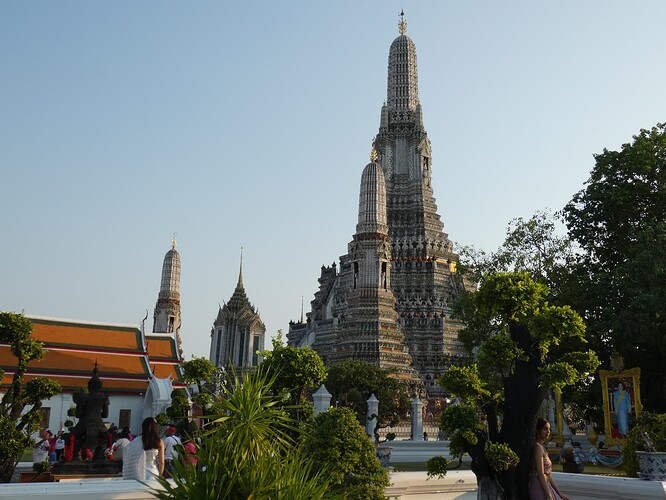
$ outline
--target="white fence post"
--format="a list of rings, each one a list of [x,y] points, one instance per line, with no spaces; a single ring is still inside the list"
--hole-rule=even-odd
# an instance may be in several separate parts
[[[423,441],[423,423],[422,410],[423,404],[418,396],[412,399],[412,441]]]
[[[332,395],[328,392],[323,384],[313,395],[314,405],[314,416],[316,416],[320,413],[325,411],[329,409]]]
[[[379,405],[379,401],[373,393],[367,401],[368,407],[366,427],[366,432],[374,441],[374,431],[377,424],[377,418]]]

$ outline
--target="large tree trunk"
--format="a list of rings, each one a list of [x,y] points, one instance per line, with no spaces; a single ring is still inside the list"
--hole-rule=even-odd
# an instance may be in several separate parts
[[[506,491],[506,498],[513,499],[528,500],[528,486],[529,474],[535,435],[535,421],[540,400],[545,390],[538,388],[539,370],[541,363],[541,355],[537,341],[533,339],[527,326],[514,324],[510,324],[509,328],[511,337],[529,356],[528,361],[517,361],[514,373],[507,377],[504,381],[505,405],[503,422],[499,441],[507,443],[518,456],[520,461],[516,468],[506,471],[499,475],[500,482]]]
[[[4,457],[0,465],[0,483],[10,483],[17,463],[14,457]]]
[[[485,457],[485,447],[487,442],[483,433],[477,431],[476,435],[478,439],[477,445],[469,447],[467,451],[471,458],[471,469],[476,476],[478,489],[476,497],[480,500],[503,500],[506,498],[505,493],[496,475],[491,467]]]
[[[478,479],[478,485],[477,500],[503,500],[506,498],[503,489],[496,478],[485,476]]]

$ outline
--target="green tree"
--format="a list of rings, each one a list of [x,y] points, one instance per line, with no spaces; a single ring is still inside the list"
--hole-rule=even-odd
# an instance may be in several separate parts
[[[210,384],[213,382],[217,369],[214,363],[206,358],[201,357],[182,362],[181,367],[183,379],[187,384],[196,384],[200,394],[207,392],[205,389],[206,384]]]
[[[42,401],[61,393],[61,386],[56,382],[47,378],[33,378],[24,383],[24,379],[29,362],[41,359],[45,353],[41,343],[32,338],[32,322],[21,314],[2,312],[0,316],[0,342],[7,343],[16,359],[16,365],[11,382],[0,402],[0,430],[2,437],[0,441],[0,482],[9,482],[17,463],[26,447],[34,443],[30,435],[40,427]],[[4,375],[4,371],[0,369],[0,379]]]
[[[311,431],[304,440],[304,452],[312,458],[314,471],[319,471],[329,479],[331,492],[344,495],[344,498],[361,500],[384,499],[384,488],[389,485],[388,474],[381,466],[376,455],[375,447],[358,421],[353,411],[347,408],[331,408],[315,417]]]
[[[326,377],[326,369],[323,362],[316,352],[308,347],[299,347],[285,346],[281,339],[281,332],[279,332],[277,338],[273,339],[273,350],[263,352],[264,359],[261,366],[266,369],[268,374],[274,378],[273,389],[279,391],[283,391],[289,394],[289,403],[292,407],[295,418],[302,421],[309,419],[312,415],[312,406],[305,398],[306,390],[318,388]]]
[[[179,388],[173,390],[171,394],[171,405],[166,410],[166,414],[174,424],[181,427],[185,425],[188,420],[188,416],[191,406],[186,389]]]
[[[210,421],[209,431],[203,434],[197,448],[197,467],[185,462],[185,453],[181,453],[175,461],[172,482],[162,478],[158,479],[165,490],[153,492],[156,497],[162,499],[217,499],[244,500],[250,498],[265,498],[291,500],[329,498],[327,492],[329,485],[325,475],[314,470],[312,460],[302,453],[296,440],[292,436],[292,431],[298,432],[298,423],[284,411],[282,397],[273,390],[274,377],[270,376],[261,368],[255,372],[244,372],[240,378],[234,373],[230,374],[232,383],[222,388],[223,396],[215,403],[221,414],[208,417]]]
[[[530,273],[533,279],[548,286],[550,291],[549,302],[555,305],[570,305],[581,314],[577,306],[580,302],[580,297],[585,288],[585,284],[577,280],[572,272],[576,265],[576,253],[572,240],[564,233],[565,227],[559,216],[542,209],[528,219],[518,218],[511,220],[508,225],[504,242],[496,251],[489,253],[470,247],[465,247],[460,251],[462,265],[458,266],[461,274],[479,284],[485,274],[500,272],[522,271]],[[563,389],[563,400],[568,402],[577,419],[603,423],[602,395],[599,379],[597,377],[584,379]],[[556,358],[575,348],[569,341],[550,348],[552,357]],[[592,342],[590,347],[597,353],[599,347]],[[470,349],[476,346],[469,344]],[[460,338],[465,340],[465,334]]]
[[[350,360],[331,366],[325,384],[336,404],[351,407],[356,413],[360,423],[365,423],[367,418],[367,401],[373,393],[379,401],[379,407],[375,432],[375,440],[378,440],[378,429],[388,426],[396,425],[400,420],[406,418],[410,409],[410,404],[407,385],[395,378],[390,370],[380,368],[365,362],[354,360]]]
[[[460,251],[460,272],[476,283],[480,282],[485,274],[500,272],[523,271],[529,272],[533,278],[547,285],[553,293],[559,295],[562,288],[564,294],[568,296],[569,270],[575,259],[575,252],[571,241],[567,235],[557,233],[563,231],[562,222],[553,214],[546,210],[540,210],[528,219],[518,218],[512,219],[508,225],[504,242],[495,252],[488,253],[470,246],[463,247]],[[558,225],[562,227],[562,231],[558,231]]]
[[[585,188],[575,195],[563,211],[570,235],[580,247],[581,255],[575,271],[581,291],[577,308],[584,316],[592,339],[603,361],[607,361],[615,350],[622,355],[627,366],[641,366],[641,390],[644,406],[653,411],[666,411],[666,373],[663,362],[666,357],[664,334],[666,330],[666,124],[659,124],[650,130],[642,130],[618,151],[605,150],[595,156],[595,164]]]
[[[578,352],[571,349],[557,357],[552,354],[556,346],[567,343],[572,346],[584,342],[584,324],[579,315],[568,306],[556,306],[549,304],[549,289],[526,272],[491,273],[484,277],[477,292],[465,294],[457,305],[456,314],[468,324],[462,335],[468,347],[477,353],[477,364],[450,369],[437,381],[449,392],[461,398],[462,404],[448,407],[442,414],[442,429],[451,436],[451,451],[454,456],[467,451],[472,459],[472,468],[478,479],[481,496],[489,498],[528,498],[527,487],[537,411],[548,387],[563,387],[586,377],[598,367],[598,361],[593,352]],[[485,415],[484,422],[478,419],[479,411]]]

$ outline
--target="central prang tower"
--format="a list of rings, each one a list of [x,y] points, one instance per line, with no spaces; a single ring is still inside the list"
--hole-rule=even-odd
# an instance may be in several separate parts
[[[373,143],[379,155],[378,162],[384,170],[387,189],[387,211],[392,260],[392,288],[397,301],[396,306],[415,368],[428,382],[444,368],[465,355],[457,336],[463,325],[450,319],[450,301],[460,290],[462,284],[455,272],[458,259],[438,213],[431,182],[432,166],[431,146],[423,122],[423,113],[418,94],[417,58],[415,44],[407,35],[407,24],[401,14],[398,37],[391,44],[388,63],[387,102],[382,106],[379,131]]]
[[[361,224],[362,206],[359,211],[359,224],[348,254],[341,256],[339,271],[336,263],[329,267],[322,266],[319,287],[312,302],[312,311],[307,314],[307,322],[291,323],[288,338],[290,345],[312,345],[329,365],[348,359],[363,359],[394,370],[398,376],[407,376],[406,364],[411,356],[411,367],[420,377],[430,392],[439,392],[433,380],[448,367],[461,361],[466,354],[457,334],[464,325],[451,319],[451,300],[463,290],[464,282],[455,272],[458,259],[438,213],[431,181],[432,158],[430,143],[423,122],[423,113],[418,94],[418,76],[415,44],[407,35],[407,25],[401,13],[399,35],[390,46],[388,65],[387,99],[381,109],[379,132],[373,140],[374,159],[362,176],[362,183],[367,183],[369,172],[380,169],[380,175],[373,173],[378,188],[368,191],[362,184],[361,199],[373,200],[372,210],[386,210],[385,226],[380,212],[371,229]],[[372,282],[363,283],[362,267],[372,264]],[[368,308],[369,288],[376,305]],[[381,204],[373,204],[385,195]],[[360,285],[366,286],[366,291],[359,291]]]

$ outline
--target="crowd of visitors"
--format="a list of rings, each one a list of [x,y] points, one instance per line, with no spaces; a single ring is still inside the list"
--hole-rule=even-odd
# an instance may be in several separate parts
[[[183,443],[175,426],[167,426],[163,438],[160,434],[160,427],[153,417],[148,417],[142,423],[141,435],[134,436],[128,426],[120,430],[113,424],[109,430],[108,437],[108,447],[104,457],[120,464],[125,479],[149,480],[159,475],[170,477],[174,462],[182,452],[185,464],[197,466],[196,447],[191,436],[187,436]],[[78,442],[79,448],[78,456],[74,457],[76,437],[62,427],[55,435],[48,429],[41,429],[33,448],[33,463],[47,462],[52,465],[59,461],[70,461],[78,458],[83,461],[92,459],[92,452]]]

